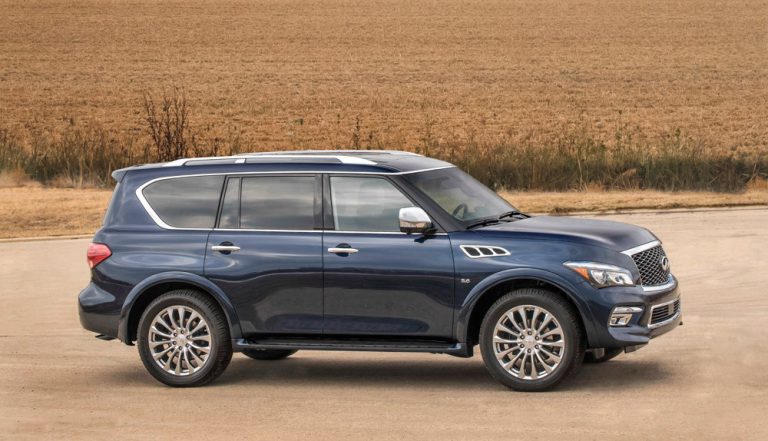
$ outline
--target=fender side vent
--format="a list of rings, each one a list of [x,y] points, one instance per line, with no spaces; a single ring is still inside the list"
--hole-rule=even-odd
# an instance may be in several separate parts
[[[496,246],[478,245],[461,245],[460,248],[468,257],[473,258],[498,257],[503,256],[507,256],[511,254],[509,251],[504,248]]]

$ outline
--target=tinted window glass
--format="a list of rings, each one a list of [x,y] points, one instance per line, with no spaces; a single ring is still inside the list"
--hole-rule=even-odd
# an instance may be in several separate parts
[[[401,192],[385,179],[365,177],[331,177],[331,192],[335,226],[336,230],[349,231],[399,232],[399,209],[414,206]]]
[[[220,195],[224,180],[224,176],[200,176],[196,177],[175,178],[158,181],[143,189],[143,194],[149,204],[162,221],[173,227],[182,228],[213,228],[218,208]]]
[[[227,182],[224,198],[222,205],[222,210],[219,222],[219,228],[235,229],[239,228],[240,206],[240,178],[230,178]]]
[[[494,192],[467,174],[456,168],[449,168],[405,175],[407,179],[455,218],[461,221],[469,221],[487,217],[497,216],[514,209],[512,206]]]
[[[240,216],[240,228],[247,229],[303,230],[313,230],[314,224],[315,177],[274,177],[264,177],[242,178]]]

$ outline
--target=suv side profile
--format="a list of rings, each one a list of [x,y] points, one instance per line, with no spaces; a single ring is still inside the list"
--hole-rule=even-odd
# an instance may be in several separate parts
[[[523,214],[482,184],[449,163],[406,152],[384,151],[306,151],[189,159],[127,168],[112,173],[117,183],[104,222],[87,251],[92,280],[78,297],[81,325],[104,340],[118,339],[128,345],[137,345],[142,362],[152,377],[170,386],[200,386],[223,373],[235,351],[257,360],[285,359],[299,350],[333,350],[441,353],[470,358],[478,345],[489,373],[509,388],[524,391],[548,390],[575,372],[583,362],[602,362],[637,349],[681,324],[680,293],[659,239],[645,228],[614,222]]]

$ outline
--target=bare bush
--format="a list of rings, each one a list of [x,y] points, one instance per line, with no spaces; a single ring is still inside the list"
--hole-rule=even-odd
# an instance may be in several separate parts
[[[164,92],[159,101],[159,106],[155,104],[155,100],[150,93],[145,92],[143,98],[144,120],[146,124],[146,130],[152,141],[153,155],[159,162],[165,162],[184,157],[190,156],[195,144],[195,138],[190,129],[189,122],[189,112],[186,95],[182,88],[174,87],[170,91]]]

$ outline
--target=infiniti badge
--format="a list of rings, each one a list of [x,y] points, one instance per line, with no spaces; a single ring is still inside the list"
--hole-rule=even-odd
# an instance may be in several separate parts
[[[662,269],[666,272],[668,272],[670,269],[670,264],[669,260],[666,256],[662,256],[660,259],[659,263]]]

